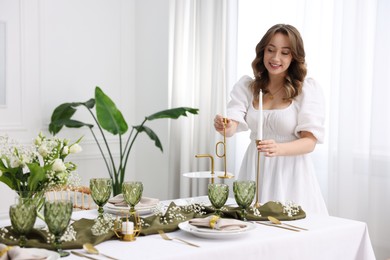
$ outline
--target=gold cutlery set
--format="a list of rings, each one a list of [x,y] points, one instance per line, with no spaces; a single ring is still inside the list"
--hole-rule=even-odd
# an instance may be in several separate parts
[[[308,231],[308,229],[292,225],[284,223],[283,223],[274,217],[270,216],[269,215],[268,220],[272,223],[268,223],[260,221],[255,221],[255,223],[264,225],[272,227],[280,228],[289,230],[297,232],[304,231]]]

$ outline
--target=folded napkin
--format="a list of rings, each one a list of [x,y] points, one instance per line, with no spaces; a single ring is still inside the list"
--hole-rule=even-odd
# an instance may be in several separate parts
[[[146,197],[142,197],[140,201],[136,206],[136,208],[142,208],[149,207],[155,205],[159,202],[159,199]],[[122,194],[118,194],[112,198],[110,198],[108,202],[116,206],[121,207],[125,207],[129,205],[125,202],[125,201]]]
[[[213,215],[205,218],[196,218],[189,220],[189,224],[193,225],[193,226],[205,228],[210,228],[220,230],[238,230],[247,226],[247,224],[242,221],[234,219],[231,219],[221,218],[217,216]]]
[[[18,246],[13,246],[11,247],[4,244],[0,244],[0,260],[9,260],[7,259],[14,260],[49,260],[59,259],[60,257],[58,253],[53,251],[45,250],[47,249],[27,248],[21,248]]]

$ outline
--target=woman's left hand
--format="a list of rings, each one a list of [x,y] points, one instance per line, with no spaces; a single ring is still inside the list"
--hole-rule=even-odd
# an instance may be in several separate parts
[[[281,151],[280,150],[280,144],[275,141],[276,140],[270,139],[268,140],[262,140],[257,146],[258,151],[263,152],[263,154],[267,157],[274,157],[280,155]]]

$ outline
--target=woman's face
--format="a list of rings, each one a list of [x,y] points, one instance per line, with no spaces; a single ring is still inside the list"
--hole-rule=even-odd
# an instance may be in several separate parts
[[[276,33],[271,39],[264,51],[264,58],[263,62],[270,76],[272,75],[277,76],[282,76],[286,75],[287,70],[291,63],[292,57],[290,43],[288,36],[281,33]]]

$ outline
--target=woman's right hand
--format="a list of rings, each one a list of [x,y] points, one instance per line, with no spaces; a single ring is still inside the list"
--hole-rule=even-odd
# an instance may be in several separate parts
[[[221,115],[217,114],[214,119],[214,126],[217,132],[223,132],[224,128],[224,119]],[[226,120],[229,121],[229,119]]]
[[[235,132],[236,127],[238,123],[233,120],[229,119],[230,118],[225,118],[221,115],[217,114],[214,119],[214,126],[217,132],[218,132],[223,135],[224,133],[224,120],[226,120],[225,130],[226,136],[232,136]]]

